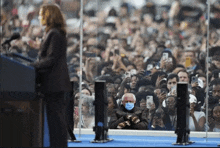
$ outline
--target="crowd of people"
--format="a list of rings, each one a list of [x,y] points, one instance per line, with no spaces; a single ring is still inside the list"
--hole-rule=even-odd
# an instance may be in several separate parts
[[[211,5],[211,12],[215,17],[211,19],[209,27],[209,34],[207,34],[207,8],[205,1],[201,0],[197,0],[197,7],[193,7],[182,5],[180,0],[176,0],[169,6],[161,6],[161,10],[159,16],[156,12],[156,5],[152,2],[148,2],[140,9],[133,8],[131,4],[123,2],[118,12],[115,8],[111,8],[107,13],[105,9],[98,11],[92,10],[84,12],[83,22],[83,46],[82,57],[80,56],[80,27],[67,32],[68,42],[67,57],[70,79],[74,84],[74,127],[91,128],[94,126],[94,82],[97,80],[106,80],[108,104],[108,124],[110,129],[130,129],[153,130],[175,130],[177,118],[176,101],[177,103],[177,82],[188,82],[188,89],[190,106],[189,123],[189,129],[192,131],[220,131],[220,109],[219,105],[220,93],[220,30],[218,25],[220,17],[220,3],[218,0]],[[38,10],[36,6],[30,7],[23,3],[17,8],[15,4],[11,9],[2,9],[1,18],[2,35],[8,37],[14,32],[20,31],[23,38],[12,42],[11,52],[17,52],[34,59],[37,59],[37,55],[41,40],[43,36],[42,32],[43,28],[37,24]],[[79,105],[82,104],[82,114],[81,123],[79,123]],[[206,59],[207,55],[207,36],[209,36],[209,59]],[[21,13],[20,9],[24,10],[26,7],[27,13]],[[78,12],[76,17],[79,21],[80,15],[79,10]],[[206,93],[208,93],[208,104],[206,104]],[[79,86],[82,85],[82,91],[79,93]],[[80,93],[82,93],[82,99],[79,101]],[[208,105],[208,115],[206,115],[206,108]],[[79,85],[80,78],[82,76],[82,83]],[[1,52],[7,51],[2,47]],[[80,57],[83,61],[80,65]],[[208,116],[208,123],[205,122]],[[11,19],[7,19],[10,14]],[[0,40],[3,42],[4,38]]]

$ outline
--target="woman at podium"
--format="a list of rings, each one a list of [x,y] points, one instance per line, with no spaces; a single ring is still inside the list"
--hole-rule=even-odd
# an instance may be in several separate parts
[[[60,9],[59,6],[51,4],[47,4],[41,6],[39,13],[39,19],[42,26],[45,26],[45,34],[41,43],[39,55],[39,59],[35,62],[30,65],[35,66],[38,75],[40,86],[39,90],[43,95],[46,106],[46,110],[48,121],[49,130],[50,138],[50,147],[67,147],[67,128],[65,117],[65,94],[71,91],[71,87],[66,60],[66,56],[67,42],[66,36],[65,21]]]

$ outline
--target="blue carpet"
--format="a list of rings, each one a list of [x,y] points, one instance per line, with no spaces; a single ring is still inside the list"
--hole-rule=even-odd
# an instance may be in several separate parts
[[[80,143],[76,143],[70,142],[68,143],[68,147],[217,147],[218,144],[220,144],[220,138],[208,138],[207,142],[205,138],[190,137],[190,141],[196,142],[190,145],[182,146],[184,145],[173,145],[171,144],[176,142],[176,137],[161,137],[155,136],[157,137],[151,136],[129,136],[109,135],[109,138],[114,140],[113,141],[105,143],[91,143],[90,141],[94,140],[95,136],[95,132],[94,135],[83,135],[79,138],[78,134],[75,134],[77,140],[83,141]],[[46,114],[45,112],[44,129],[44,147],[48,147],[50,146],[49,137],[49,133]]]
[[[90,141],[94,140],[95,136],[96,135],[81,135],[80,139],[77,134],[76,136],[76,139],[82,141],[81,143],[76,143],[70,142],[68,143],[68,147],[217,147],[217,146],[220,142],[220,138],[208,138],[207,142],[206,143],[206,138],[202,138],[190,137],[190,141],[192,141],[196,142],[190,145],[182,146],[184,145],[173,145],[171,144],[176,142],[176,137],[163,137],[143,136],[124,136],[110,135],[109,138],[114,139],[113,141],[105,143],[90,143]]]

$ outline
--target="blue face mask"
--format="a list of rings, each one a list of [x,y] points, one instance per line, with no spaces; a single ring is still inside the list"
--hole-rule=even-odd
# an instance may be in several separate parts
[[[127,110],[132,110],[134,107],[134,103],[127,103],[126,102],[125,107]]]

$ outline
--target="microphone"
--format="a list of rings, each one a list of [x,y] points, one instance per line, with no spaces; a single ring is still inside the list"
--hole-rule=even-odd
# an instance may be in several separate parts
[[[21,37],[20,34],[21,33],[13,33],[13,34],[9,39],[5,40],[3,44],[1,45],[4,46],[5,44],[9,44],[12,40],[19,39]]]

